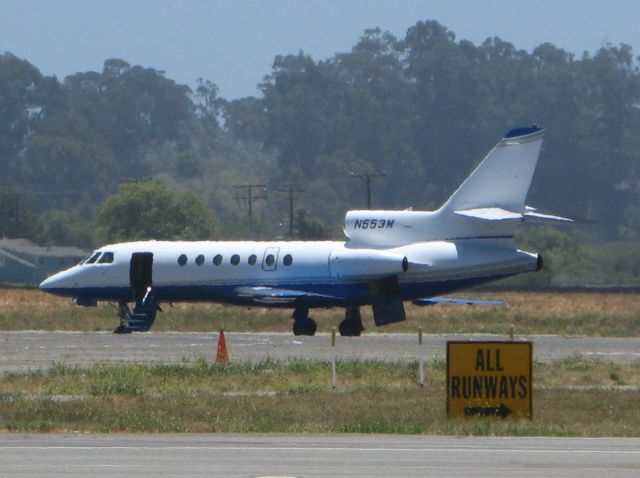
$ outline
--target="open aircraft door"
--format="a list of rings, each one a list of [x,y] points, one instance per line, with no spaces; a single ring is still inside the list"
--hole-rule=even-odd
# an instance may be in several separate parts
[[[147,252],[137,252],[132,254],[130,264],[130,285],[134,294],[134,300],[137,304],[144,298],[149,287],[152,287],[152,283],[153,253]]]

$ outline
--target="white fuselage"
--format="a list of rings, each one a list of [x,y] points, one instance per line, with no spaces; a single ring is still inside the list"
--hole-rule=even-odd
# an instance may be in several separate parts
[[[130,266],[133,253],[151,253],[153,257],[153,287],[158,301],[204,301],[288,305],[302,302],[312,307],[371,303],[373,297],[371,284],[386,277],[397,276],[399,284],[398,296],[403,300],[429,296],[522,272],[537,269],[537,255],[516,250],[510,240],[484,239],[451,241],[430,241],[383,249],[351,248],[348,243],[326,241],[318,242],[227,242],[207,241],[185,242],[148,241],[107,245],[91,254],[95,259],[92,263],[84,262],[50,278],[41,285],[42,290],[62,295],[98,300],[131,301]],[[266,298],[260,291],[267,287],[282,290],[302,291],[306,294],[277,301]],[[108,262],[102,262],[103,257],[113,258]]]

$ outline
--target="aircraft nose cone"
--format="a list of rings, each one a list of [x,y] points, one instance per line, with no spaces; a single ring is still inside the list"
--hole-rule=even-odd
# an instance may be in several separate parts
[[[56,277],[57,274],[48,278],[41,282],[39,286],[40,290],[47,291],[48,291],[56,287],[58,280]]]
[[[42,291],[54,294],[60,295],[64,295],[63,292],[67,289],[72,286],[73,273],[69,270],[65,271],[59,272],[46,279],[40,283],[39,287]]]

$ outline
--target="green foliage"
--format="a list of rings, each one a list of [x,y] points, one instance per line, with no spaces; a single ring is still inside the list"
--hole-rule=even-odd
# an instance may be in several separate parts
[[[297,211],[294,223],[295,225],[295,237],[299,239],[308,240],[319,240],[328,239],[329,234],[322,223],[310,217],[304,209],[299,209]]]
[[[160,183],[129,183],[123,185],[117,194],[107,199],[97,214],[96,223],[98,237],[104,242],[117,242],[148,239],[183,240],[211,239],[214,232],[214,224],[211,211],[191,192],[173,193]]]
[[[569,286],[589,285],[596,286],[632,285],[637,284],[640,273],[640,242],[613,242],[599,245],[579,243],[567,233],[551,227],[534,227],[521,230],[517,233],[516,242],[521,249],[540,252],[544,260],[543,270],[534,274],[529,274],[509,280],[506,284],[532,287]]]
[[[47,246],[75,246],[87,249],[91,249],[94,244],[94,240],[92,228],[92,224],[82,220],[72,213],[58,210],[51,210],[40,215],[39,220],[37,233],[35,235],[35,241],[39,244]]]
[[[22,201],[18,195],[0,188],[0,237],[16,238],[27,237],[31,237],[37,229],[37,219],[36,215],[31,209],[24,205]]]

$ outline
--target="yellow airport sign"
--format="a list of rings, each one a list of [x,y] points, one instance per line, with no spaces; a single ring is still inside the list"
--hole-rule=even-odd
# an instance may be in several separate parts
[[[448,341],[447,346],[447,411],[449,417],[469,417],[478,416],[532,418],[532,342],[506,342],[502,341],[470,342]]]

